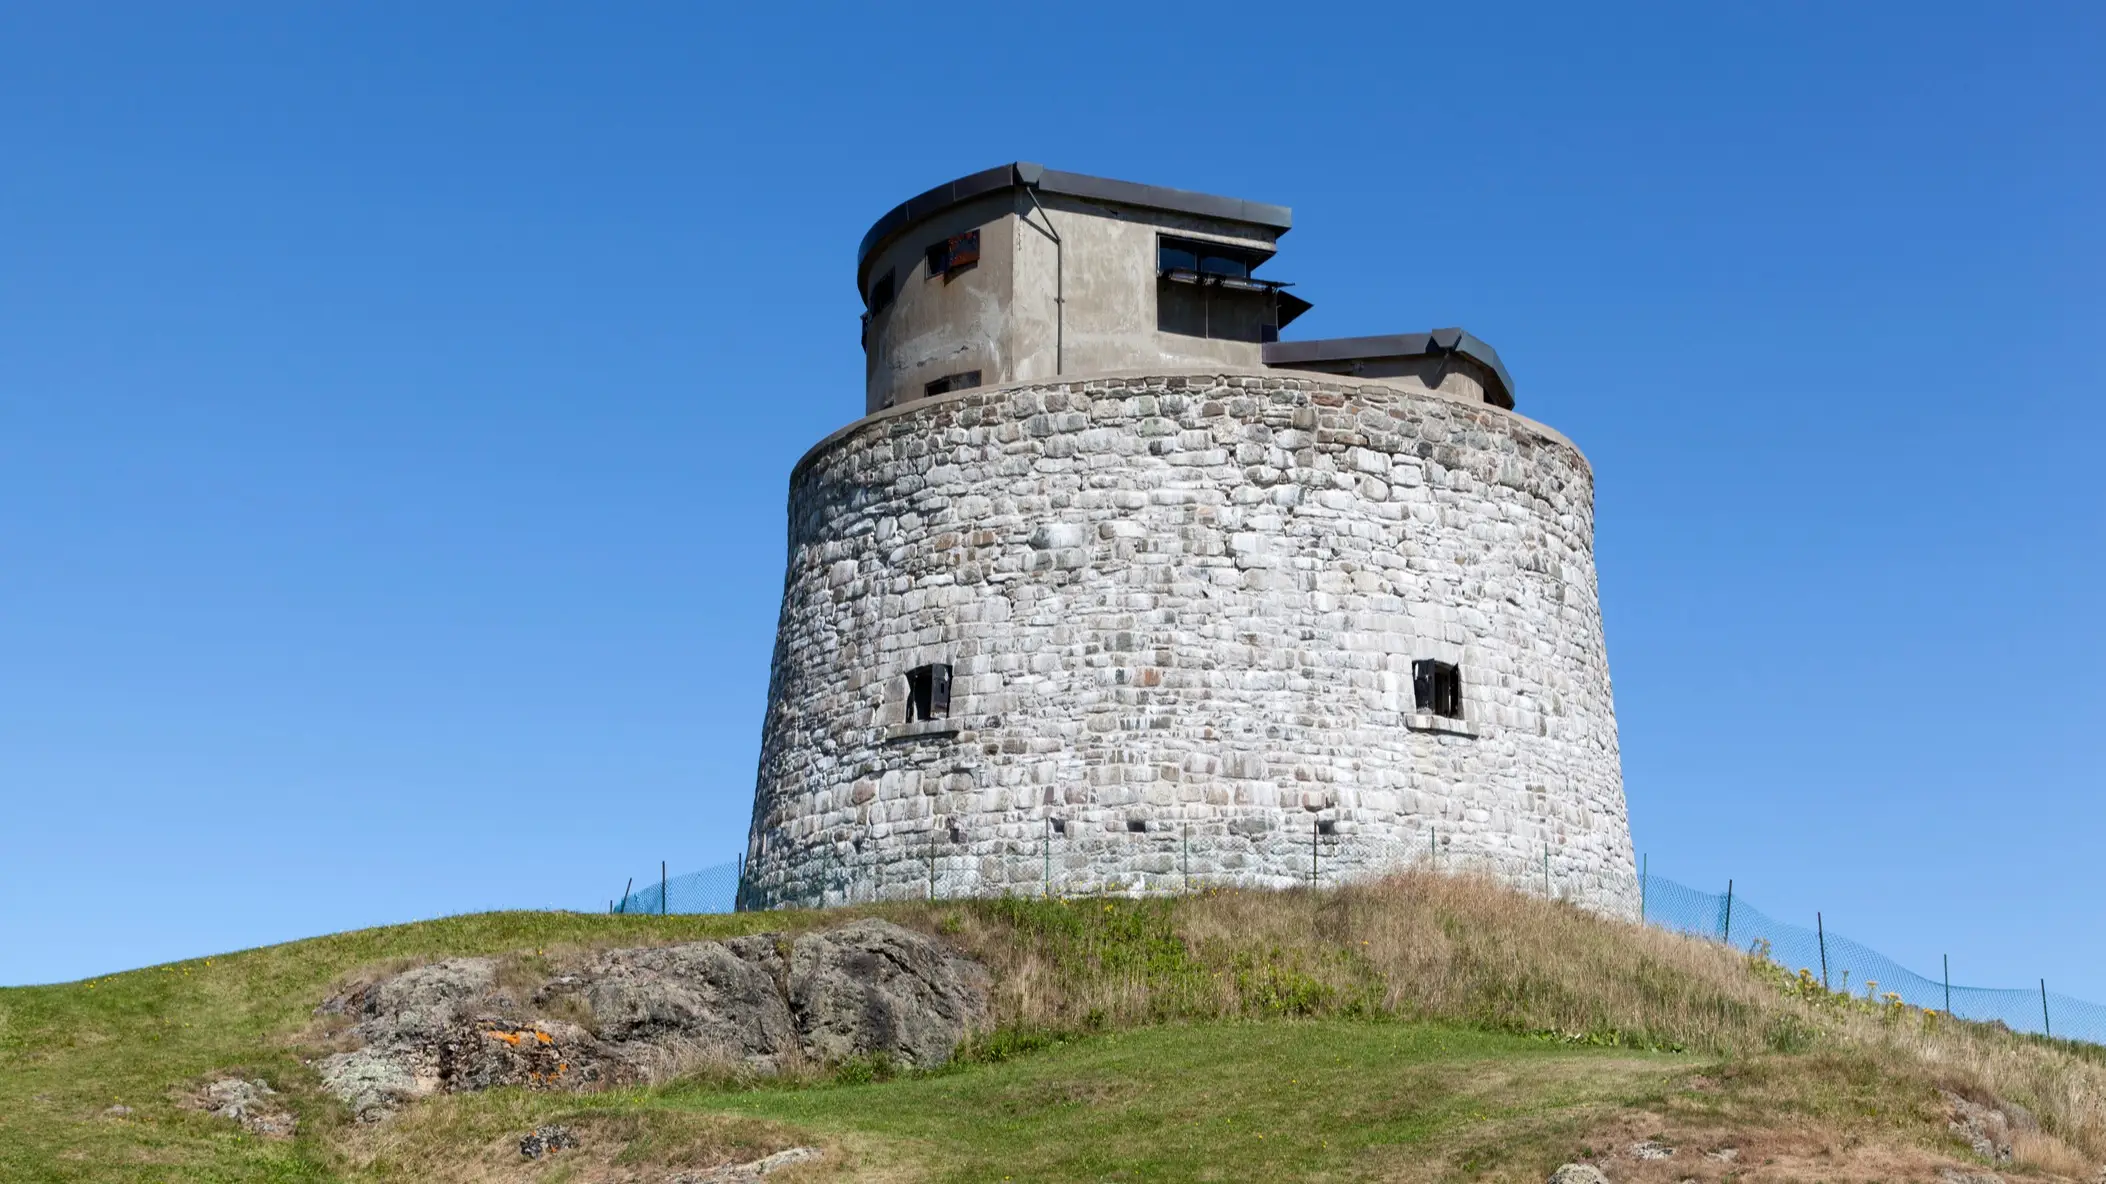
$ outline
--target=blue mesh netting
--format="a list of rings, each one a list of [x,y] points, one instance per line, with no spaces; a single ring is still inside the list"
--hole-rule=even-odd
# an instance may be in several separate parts
[[[647,886],[614,902],[609,909],[616,913],[727,913],[735,910],[739,885],[739,863],[732,862],[673,877],[662,885],[655,876]]]
[[[1966,1020],[2001,1023],[2013,1030],[2106,1044],[2106,1006],[2041,989],[2003,989],[1953,985],[1916,973],[1856,941],[1829,930],[1825,936],[1814,928],[1777,921],[1740,896],[1706,892],[1652,875],[1642,879],[1643,914],[1648,924],[1751,951],[1767,942],[1769,957],[1792,973],[1804,968],[1838,992],[1893,994],[1911,1006],[1942,1011]],[[950,856],[930,859],[927,896],[956,897],[1021,890],[1055,895],[1122,890],[1093,878],[1080,879],[1060,853],[1023,845],[1012,858],[1017,867],[991,879],[984,860],[967,860],[957,868]],[[609,906],[616,913],[716,913],[733,911],[742,905],[741,865],[733,861],[672,878],[662,887],[656,878]],[[861,870],[842,861],[829,861],[806,904],[821,906],[887,898],[900,893],[880,890]],[[1395,851],[1364,851],[1355,860],[1322,859],[1320,878],[1364,873],[1369,867],[1415,861],[1425,852],[1401,848]],[[1207,885],[1216,877],[1179,877],[1175,857],[1165,853],[1162,875],[1142,888],[1151,892]],[[1544,890],[1561,897],[1567,892],[1546,879]],[[925,888],[909,884],[905,895],[922,896]]]
[[[1645,920],[1662,928],[1724,942],[1747,952],[1767,941],[1771,958],[1789,971],[1808,970],[1818,979],[1824,975],[1831,990],[1883,997],[1891,992],[1911,1006],[1942,1011],[1970,1021],[1999,1022],[2016,1031],[2051,1034],[2057,1037],[2106,1044],[2106,1007],[2051,991],[1970,987],[1923,976],[1856,941],[1828,930],[1824,937],[1818,929],[1777,921],[1740,897],[1702,892],[1658,876],[1644,880]]]

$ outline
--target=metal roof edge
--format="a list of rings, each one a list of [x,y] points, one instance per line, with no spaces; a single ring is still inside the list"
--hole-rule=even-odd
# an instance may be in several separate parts
[[[1284,233],[1293,225],[1290,207],[1050,169],[1036,163],[1019,161],[1000,165],[938,185],[892,208],[874,222],[858,243],[856,270],[859,293],[868,285],[865,269],[871,255],[909,227],[957,204],[1001,190],[1027,186],[1049,193],[1245,223]]]
[[[1483,340],[1457,327],[1426,332],[1267,343],[1262,346],[1261,356],[1266,366],[1292,368],[1296,363],[1344,361],[1380,357],[1410,357],[1454,352],[1469,357],[1494,372],[1510,401],[1515,394],[1514,382],[1495,349]]]

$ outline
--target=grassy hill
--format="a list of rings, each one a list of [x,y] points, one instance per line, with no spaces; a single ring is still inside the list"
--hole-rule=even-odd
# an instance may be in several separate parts
[[[9,1181],[655,1181],[804,1144],[827,1155],[769,1180],[1543,1180],[1558,1163],[1593,1157],[1615,1181],[1938,1180],[1940,1167],[1987,1172],[1948,1126],[1955,1094],[2019,1119],[2007,1178],[2091,1180],[2106,1155],[2106,1053],[1827,994],[1758,959],[1460,878],[1410,874],[1377,885],[1320,891],[1220,893],[1166,900],[984,901],[711,917],[490,914],[355,932],[63,985],[0,991],[0,1178]],[[849,1064],[781,1080],[689,1079],[595,1094],[506,1090],[428,1099],[386,1123],[359,1125],[321,1089],[309,1061],[323,1049],[313,1008],[346,980],[445,956],[498,953],[542,971],[591,949],[824,926],[852,913],[871,913],[943,936],[993,969],[997,1026],[945,1071],[892,1078],[881,1065]],[[188,1105],[202,1082],[226,1075],[267,1078],[301,1120],[295,1139],[264,1139]],[[520,1135],[553,1120],[579,1133],[580,1148],[534,1163],[518,1155]],[[1634,1159],[1631,1146],[1650,1139],[1674,1155]]]

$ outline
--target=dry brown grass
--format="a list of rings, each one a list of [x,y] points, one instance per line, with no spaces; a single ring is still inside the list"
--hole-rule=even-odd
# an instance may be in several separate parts
[[[872,914],[940,934],[987,963],[994,973],[996,1029],[978,1051],[995,1056],[1046,1034],[1115,1029],[1160,1022],[1352,1015],[1435,1021],[1597,1045],[1688,1051],[1739,1065],[1719,1109],[1655,1113],[1692,1144],[1731,1131],[1748,1159],[1678,1164],[1674,1178],[1909,1178],[1956,1147],[1933,1147],[1945,1123],[1939,1089],[2037,1115],[2041,1126],[2014,1139],[2016,1163],[2038,1175],[2084,1180],[2106,1155],[2106,1057],[1978,1025],[1928,1022],[1920,1012],[1881,1013],[1855,1003],[1794,993],[1779,973],[1725,947],[1599,916],[1469,876],[1411,872],[1370,884],[1323,890],[1213,892],[1180,898],[934,902],[738,917],[739,930],[794,933]],[[557,968],[614,945],[657,944],[677,936],[609,935],[502,955],[499,985],[525,994]],[[429,1130],[392,1149],[368,1144],[353,1162],[418,1162],[420,1150],[476,1141],[469,1132]],[[698,1063],[667,1067],[670,1074],[741,1084],[739,1069]],[[403,967],[391,960],[338,978],[339,987]],[[1670,1170],[1663,1164],[1625,1164],[1623,1178],[1647,1178]],[[791,1080],[823,1079],[824,1067],[794,1066]],[[433,1110],[477,1114],[481,1104]]]
[[[1781,975],[1723,947],[1535,898],[1480,878],[1419,872],[1365,885],[1319,891],[1223,892],[1152,901],[991,902],[913,907],[901,918],[942,931],[995,968],[998,1023],[1020,1031],[1114,1027],[1165,1020],[1356,1014],[1442,1021],[1604,1045],[1677,1050],[1739,1058],[1842,1054],[1897,1089],[1923,1099],[1943,1087],[1996,1104],[2016,1103],[2038,1117],[2042,1128],[2019,1147],[2020,1161],[2059,1175],[2106,1158],[2106,1060],[2081,1055],[2070,1047],[1971,1023],[1931,1022],[1920,1012],[1885,1014],[1831,997],[1808,999],[1786,990]]]

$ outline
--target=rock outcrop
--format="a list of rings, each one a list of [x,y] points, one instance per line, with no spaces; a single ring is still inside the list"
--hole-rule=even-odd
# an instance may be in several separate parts
[[[700,1172],[675,1174],[665,1184],[751,1184],[784,1168],[822,1158],[821,1150],[813,1147],[793,1147],[752,1162],[724,1166]]]
[[[825,1062],[872,1054],[919,1068],[947,1061],[963,1033],[979,1021],[985,1007],[985,975],[961,974],[960,960],[934,941],[899,942],[904,931],[883,921],[866,921],[801,937],[791,949],[787,995],[805,1054]]]
[[[360,1047],[328,1057],[319,1066],[324,1083],[364,1121],[373,1121],[417,1096],[511,1085],[545,1089],[576,1089],[657,1079],[704,1066],[769,1073],[803,1062],[832,1063],[869,1056],[916,1068],[945,1062],[986,1016],[988,976],[982,967],[928,936],[876,919],[792,937],[772,934],[661,947],[605,951],[546,980],[531,991],[502,989],[495,959],[455,959],[414,968],[328,1001],[321,1011],[346,1015]]]
[[[2015,1133],[2038,1130],[2038,1124],[2029,1111],[2010,1103],[1986,1104],[1974,1101],[1946,1089],[1941,1094],[1949,1109],[1948,1129],[1967,1142],[1978,1156],[1991,1163],[2004,1164],[2012,1161]]]
[[[273,1138],[290,1138],[297,1131],[297,1120],[283,1105],[277,1093],[261,1078],[251,1080],[229,1077],[208,1082],[191,1100],[191,1104],[204,1112],[236,1122],[252,1133]]]

